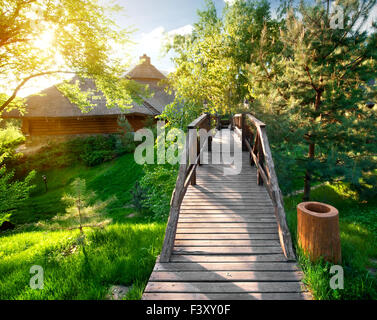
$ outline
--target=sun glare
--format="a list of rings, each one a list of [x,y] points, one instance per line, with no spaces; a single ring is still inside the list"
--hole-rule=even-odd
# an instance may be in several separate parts
[[[52,49],[55,37],[55,33],[54,30],[50,29],[51,30],[47,30],[41,34],[41,35],[35,42],[35,46],[40,49],[45,50]]]

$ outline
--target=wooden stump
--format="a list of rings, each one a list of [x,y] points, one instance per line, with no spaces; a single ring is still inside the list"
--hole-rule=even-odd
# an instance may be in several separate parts
[[[334,263],[341,263],[341,251],[339,225],[339,215],[337,209],[329,205],[317,202],[302,202],[297,207],[297,227],[298,241],[299,245],[310,258],[313,262],[322,257],[327,261]]]

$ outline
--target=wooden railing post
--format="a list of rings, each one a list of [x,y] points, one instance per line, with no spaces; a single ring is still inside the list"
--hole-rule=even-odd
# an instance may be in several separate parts
[[[208,137],[208,152],[211,152],[212,150],[212,140],[211,123],[211,116],[212,115],[208,114],[208,126],[207,130],[209,134]]]
[[[200,135],[198,135],[197,140],[197,157],[199,158],[198,161],[198,165],[201,166],[200,156],[201,146],[200,139]]]
[[[246,138],[246,114],[244,113],[242,113],[241,122],[242,138],[242,151],[246,151],[249,149],[247,149],[245,140]]]
[[[257,150],[258,150],[257,156],[257,160],[260,168],[263,168],[263,149],[261,144],[261,140],[259,137],[258,142]],[[262,186],[263,184],[263,179],[261,175],[260,170],[258,170],[257,173],[257,181],[258,185]]]
[[[190,127],[189,125],[188,129],[189,141],[189,168],[192,166],[195,161],[197,157],[197,147],[195,147],[195,143],[197,146],[197,139],[198,141],[196,127]],[[193,172],[192,177],[190,184],[192,185],[196,185],[196,172],[197,171]]]

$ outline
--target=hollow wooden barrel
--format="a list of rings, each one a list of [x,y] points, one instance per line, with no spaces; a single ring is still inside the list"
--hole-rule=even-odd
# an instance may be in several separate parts
[[[309,255],[311,261],[317,261],[321,256],[325,260],[334,263],[341,263],[341,250],[339,224],[339,214],[337,209],[329,205],[317,202],[302,202],[297,207],[297,232],[299,245],[305,253]]]

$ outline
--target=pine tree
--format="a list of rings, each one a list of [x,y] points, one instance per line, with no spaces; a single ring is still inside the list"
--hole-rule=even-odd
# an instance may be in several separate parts
[[[106,207],[112,199],[105,201],[96,201],[97,197],[95,193],[87,190],[85,180],[78,178],[73,181],[71,185],[72,192],[65,194],[62,200],[68,204],[65,214],[56,216],[53,220],[54,224],[48,226],[53,229],[67,229],[72,230],[76,229],[80,230],[80,239],[83,241],[85,237],[84,228],[103,228],[112,221],[106,217]]]
[[[377,78],[377,24],[365,31],[366,23],[377,0],[340,0],[335,3],[343,10],[344,15],[339,15],[340,10],[331,10],[330,1],[320,2],[311,5],[301,2],[295,9],[291,6],[283,20],[284,24],[278,36],[271,38],[271,34],[265,27],[258,45],[259,50],[253,57],[253,63],[249,65],[250,81],[254,95],[259,103],[255,107],[264,117],[269,119],[276,134],[274,144],[283,153],[289,154],[297,153],[297,148],[304,146],[308,151],[307,156],[300,156],[295,159],[296,166],[305,170],[305,188],[304,199],[309,200],[312,181],[330,181],[343,176],[354,186],[360,186],[361,182],[370,184],[371,173],[376,169],[377,140],[376,111],[366,104],[371,101],[377,101],[377,91],[370,81]],[[271,43],[281,51],[271,56]]]

